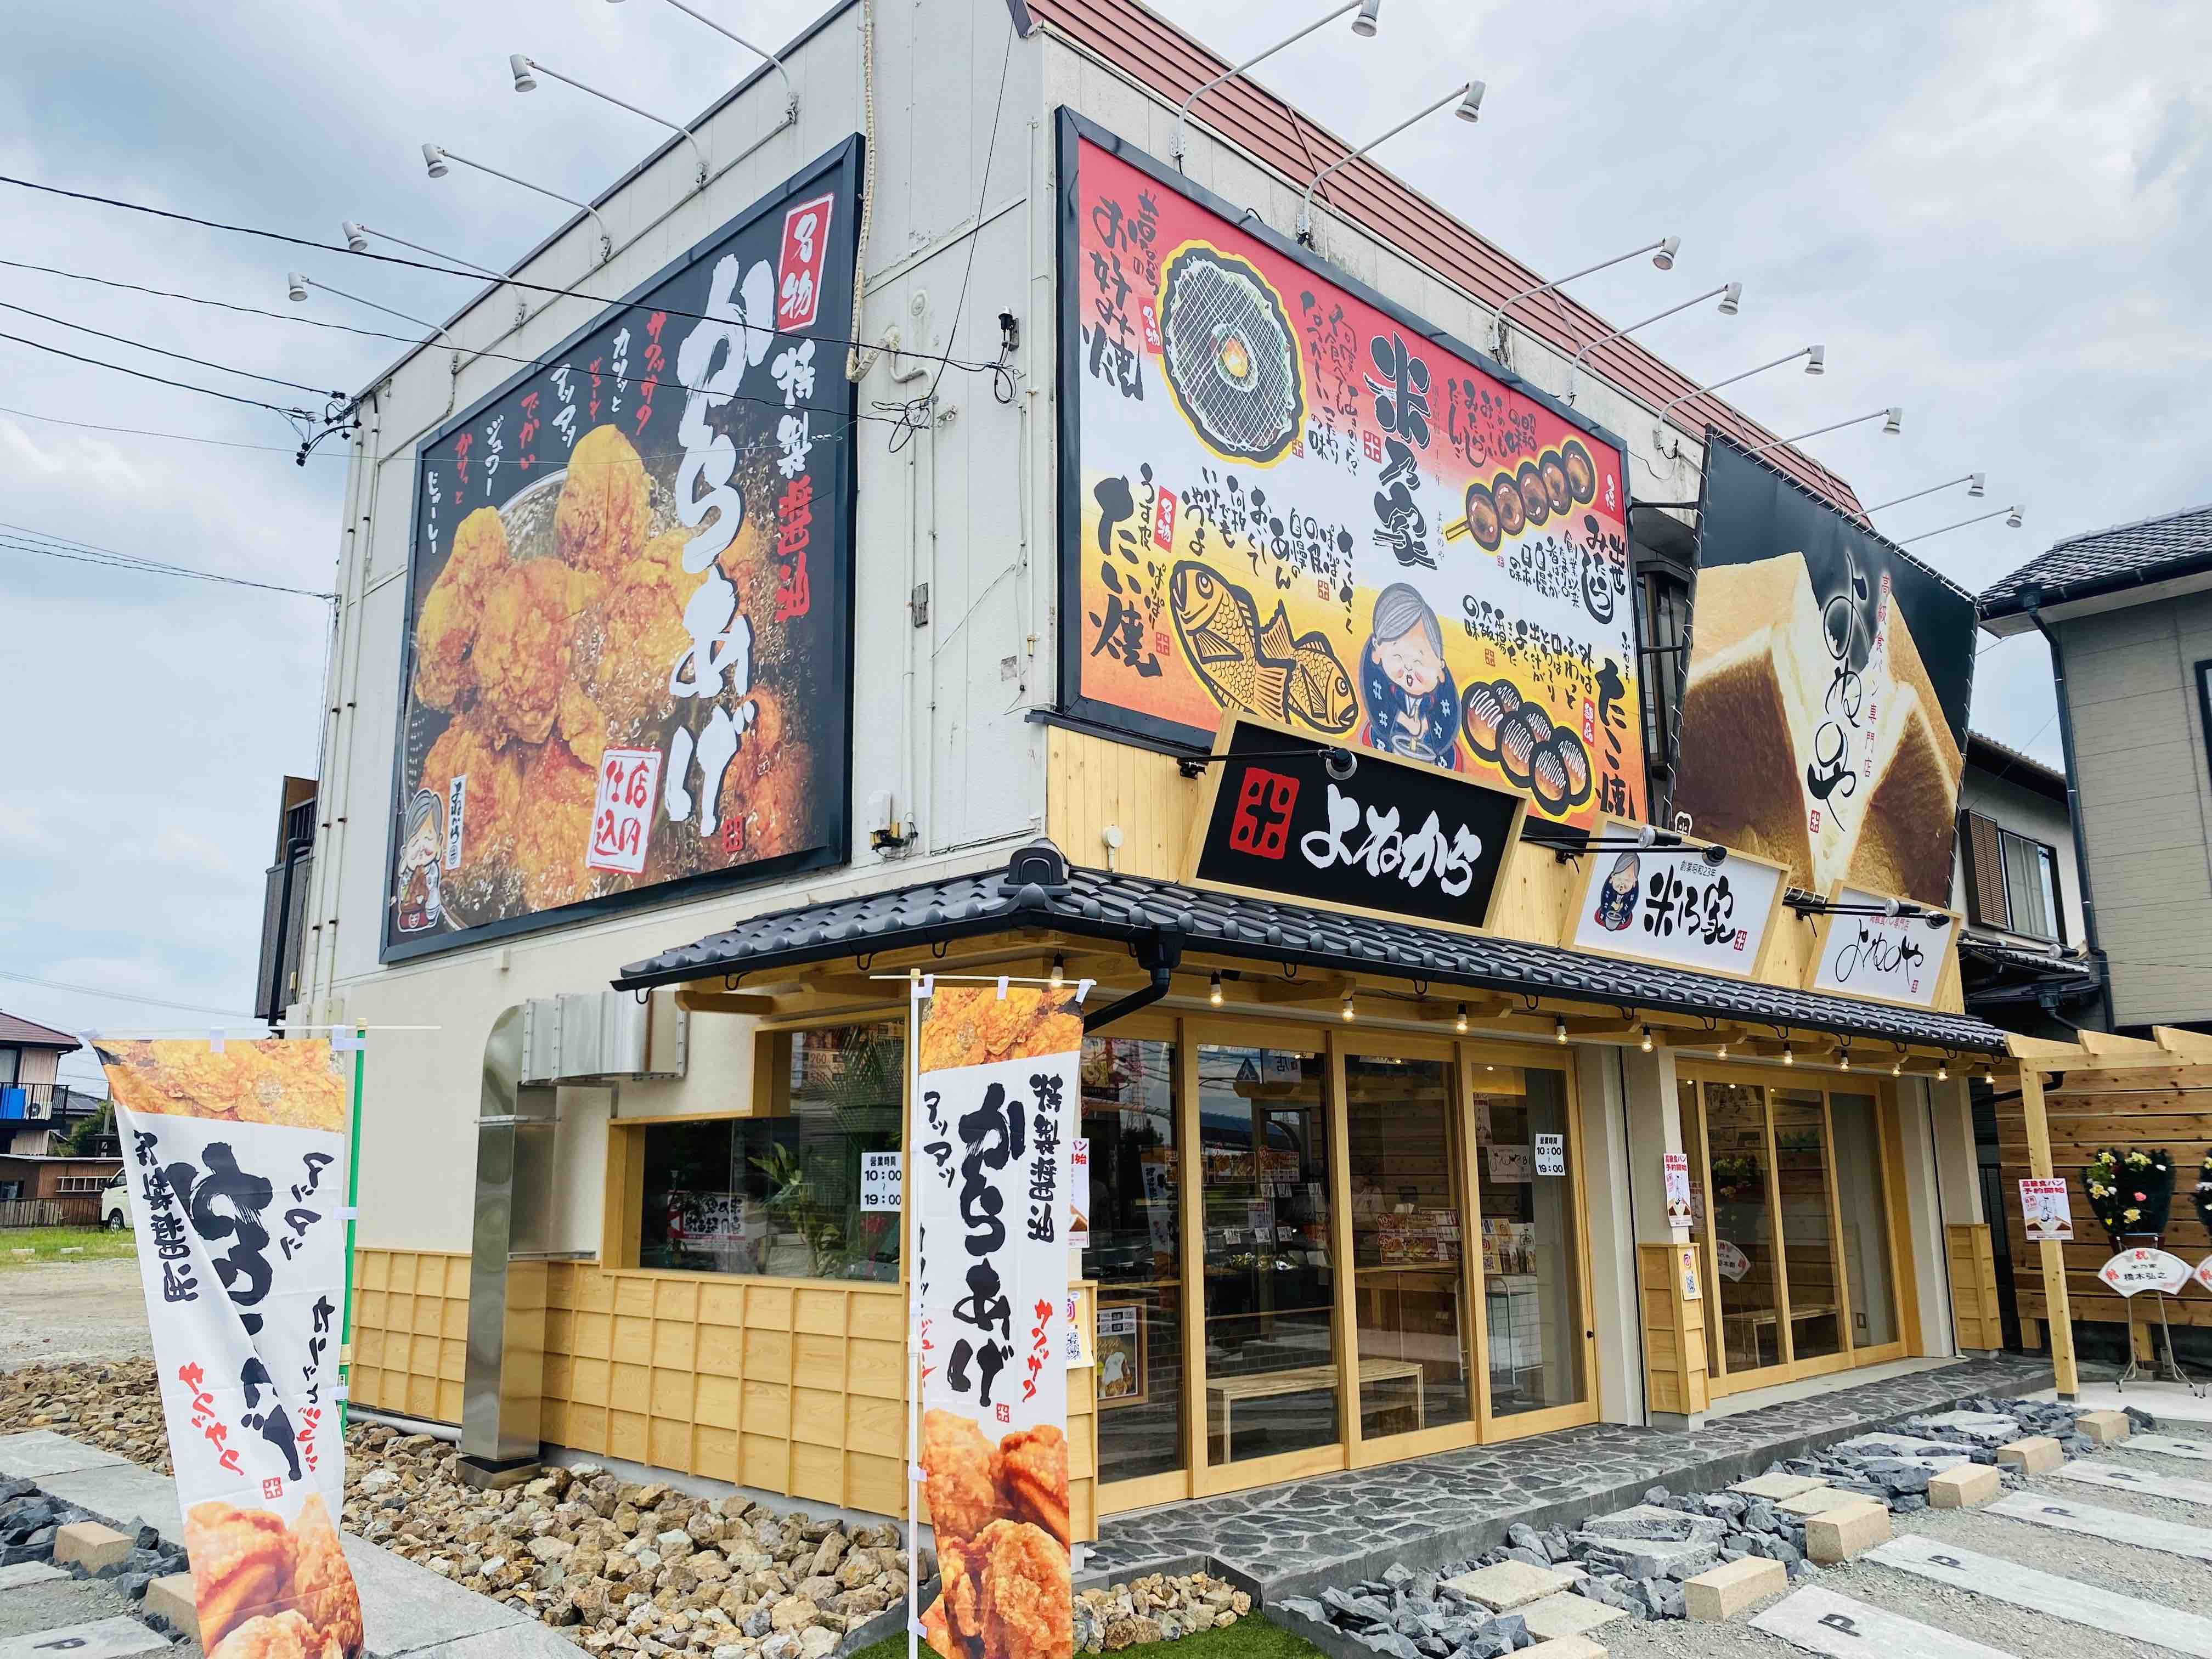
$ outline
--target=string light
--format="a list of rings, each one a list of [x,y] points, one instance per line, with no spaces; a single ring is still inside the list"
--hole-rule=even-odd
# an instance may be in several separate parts
[[[1654,1048],[1654,1040],[1649,1024],[1643,1024],[1640,1047],[1643,1053],[1651,1053]]]
[[[1065,981],[1065,967],[1063,956],[1056,954],[1053,959],[1049,978],[1049,985],[1054,988],[1063,988]]]
[[[1905,1053],[1900,1048],[1892,1067],[1892,1073],[1893,1077],[1901,1075]]]
[[[1725,1060],[1728,1057],[1729,1044],[1723,1041],[1717,1048],[1717,1058]]]
[[[1942,1060],[1939,1060],[1938,1068],[1936,1073],[1937,1080],[1948,1080],[1948,1055]]]
[[[1464,1002],[1458,1004],[1455,1025],[1455,1030],[1462,1035],[1466,1034],[1469,1030],[1469,1020],[1468,1006]]]
[[[1847,1042],[1840,1047],[1839,1069],[1847,1072],[1850,1070],[1850,1048]]]
[[[1208,999],[1209,1003],[1215,1006],[1222,1006],[1224,1000],[1224,994],[1221,973],[1217,970],[1211,975]]]
[[[1785,1041],[1782,1056],[1782,1063],[1786,1066],[1792,1066],[1795,1063],[1794,1049],[1789,1042]]]
[[[1992,1066],[1985,1063],[1985,1066],[1982,1079],[1983,1083],[1987,1086],[1995,1087],[1996,1080]]]
[[[1352,988],[1347,988],[1343,995],[1340,1009],[1340,1018],[1348,1023],[1356,1019],[1355,994]]]
[[[1568,1030],[1563,1016],[1555,1017],[1555,1042],[1562,1046],[1568,1042]]]

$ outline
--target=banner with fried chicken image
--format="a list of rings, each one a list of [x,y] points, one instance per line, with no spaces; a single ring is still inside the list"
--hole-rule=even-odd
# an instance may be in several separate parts
[[[400,959],[687,884],[695,888],[841,862],[847,856],[854,391],[844,373],[860,150],[857,137],[822,159],[426,442],[418,453],[407,631],[408,655],[383,956]]]
[[[115,1104],[167,1435],[185,1527],[200,1637],[209,1659],[354,1659],[364,1643],[362,1604],[335,1526],[343,1502],[344,1451],[340,1419],[349,1070],[325,1039],[215,1042],[199,1039],[101,1042],[97,1048]]]
[[[923,1636],[943,1659],[1060,1659],[1073,1653],[1066,1394],[1070,1134],[1079,1089],[1082,1025],[1075,988],[939,985],[915,996],[909,1193],[915,1212],[914,1303],[921,1356],[921,1463],[942,1589],[922,1615]]]

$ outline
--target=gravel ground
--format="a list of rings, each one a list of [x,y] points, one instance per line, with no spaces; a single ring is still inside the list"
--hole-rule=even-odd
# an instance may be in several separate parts
[[[134,1257],[84,1262],[41,1263],[11,1268],[0,1288],[0,1372],[30,1363],[112,1359],[152,1355],[138,1265]]]
[[[2138,1599],[2212,1617],[2212,1565],[2177,1556],[2052,1530],[1980,1512],[1931,1510],[1893,1517],[1893,1534],[1923,1535]],[[2163,1659],[2172,1650],[2122,1638],[1863,1561],[1819,1572],[1809,1583],[2027,1659]],[[1781,1639],[1753,1628],[1745,1617],[1720,1626],[1679,1621],[1617,1622],[1597,1634],[1614,1659],[1770,1659],[1799,1651]],[[2026,1488],[2037,1495],[2212,1529],[2212,1510],[2043,1476]],[[2097,1453],[2099,1458],[2192,1479],[2195,1466],[2152,1453],[2128,1453],[2124,1443]],[[2212,1426],[2163,1422],[2157,1431],[2179,1438],[2212,1439]]]
[[[138,1617],[140,1606],[110,1583],[72,1577],[20,1587],[0,1595],[0,1644],[14,1638],[42,1633],[70,1626],[118,1616]],[[173,1643],[172,1653],[179,1658],[200,1652],[196,1643]]]

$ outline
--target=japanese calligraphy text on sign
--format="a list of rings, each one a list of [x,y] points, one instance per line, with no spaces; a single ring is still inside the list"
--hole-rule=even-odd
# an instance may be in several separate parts
[[[1807,989],[1933,1007],[1958,927],[1958,916],[1948,911],[1917,915],[1829,914],[1820,916]],[[1861,911],[1880,911],[1891,902],[1889,896],[1845,886],[1833,890],[1827,902]]]
[[[1582,893],[1564,941],[1571,949],[1644,960],[1748,979],[1758,975],[1782,908],[1788,872],[1779,865],[1730,850],[1717,866],[1707,860],[1699,847],[1594,848],[1587,858]],[[1596,831],[1613,841],[1632,838],[1639,826],[1620,820],[1604,820]]]
[[[1236,713],[1527,791],[1546,819],[1585,825],[1602,814],[1645,815],[1640,678],[1628,552],[1624,453],[1616,440],[1071,112],[1060,125],[1063,683],[1069,712],[1142,735],[1200,744]]]

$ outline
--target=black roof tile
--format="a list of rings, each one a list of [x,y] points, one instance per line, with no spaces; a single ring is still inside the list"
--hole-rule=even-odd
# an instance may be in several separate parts
[[[2184,511],[2081,535],[2058,544],[1983,592],[1978,603],[1983,617],[2014,615],[2033,608],[2025,598],[2030,589],[2040,589],[2040,604],[2050,605],[2212,569],[2212,503]]]

